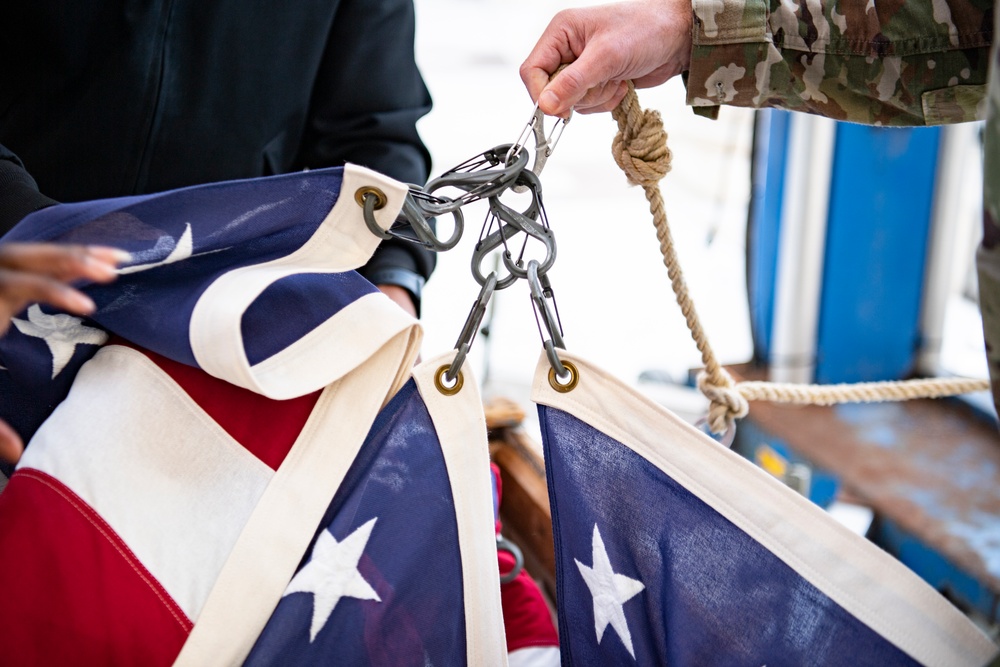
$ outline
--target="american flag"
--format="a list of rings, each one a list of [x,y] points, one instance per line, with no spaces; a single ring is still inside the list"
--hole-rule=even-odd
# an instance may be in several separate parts
[[[564,665],[854,665],[985,665],[997,648],[958,610],[895,559],[842,526],[811,503],[748,462],[593,365],[562,350],[559,356],[577,367],[579,382],[570,392],[558,391],[548,383],[548,361],[542,356],[532,394],[539,407],[554,528],[561,645]]]
[[[170,664],[307,664],[334,659],[340,664],[406,665],[506,664],[506,655],[493,524],[493,499],[481,402],[473,379],[454,397],[437,391],[432,377],[451,352],[412,369],[421,336],[417,324],[352,270],[365,262],[379,241],[364,225],[353,193],[362,186],[378,186],[390,200],[376,215],[380,226],[389,227],[405,196],[405,186],[362,168],[351,167],[203,186],[154,195],[58,206],[29,215],[6,240],[99,243],[128,249],[134,258],[113,284],[82,286],[99,307],[89,320],[32,306],[17,317],[0,346],[0,413],[30,444],[0,498],[0,623],[4,664],[145,665]]]

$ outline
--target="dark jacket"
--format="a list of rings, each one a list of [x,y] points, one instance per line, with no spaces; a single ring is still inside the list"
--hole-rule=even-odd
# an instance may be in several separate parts
[[[414,17],[410,0],[34,0],[4,3],[0,13],[0,145],[0,191],[0,234],[27,213],[57,200],[66,202],[152,192],[190,185],[352,163],[363,165],[405,182],[425,183],[431,160],[416,131],[415,121],[430,110],[431,100],[413,59]],[[374,282],[397,283],[416,292],[435,265],[432,253],[386,242],[363,272]]]

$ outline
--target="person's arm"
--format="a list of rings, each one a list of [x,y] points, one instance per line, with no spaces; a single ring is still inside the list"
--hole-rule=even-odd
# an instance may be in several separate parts
[[[117,265],[130,259],[128,253],[118,249],[100,246],[62,245],[43,243],[0,243],[0,336],[7,332],[13,317],[31,303],[45,303],[75,315],[90,315],[96,306],[88,296],[70,286],[73,281],[82,280],[104,283],[116,279]],[[38,191],[35,182],[16,155],[0,144],[0,235],[5,234],[28,214],[56,203]],[[0,419],[0,460],[15,464],[23,451],[23,443],[16,432]]]
[[[774,107],[817,114],[831,118],[873,125],[927,125],[983,119],[988,53],[992,41],[991,0],[894,3],[890,5],[854,2],[784,2],[773,0],[693,0],[693,43],[686,99],[691,106],[715,109],[720,104],[748,107]]]
[[[45,303],[76,315],[88,315],[96,309],[93,301],[83,293],[71,287],[69,283],[80,279],[103,283],[116,279],[116,266],[130,258],[126,251],[99,246],[63,245],[43,243],[0,243],[0,336],[10,327],[12,317],[23,310],[29,303]],[[15,464],[23,451],[23,444],[19,435],[0,419],[0,460]]]
[[[314,168],[341,164],[348,162],[368,167],[403,182],[424,185],[429,174],[430,157],[416,130],[416,121],[431,109],[431,99],[414,60],[414,12],[411,0],[342,0],[330,32],[323,63],[317,74],[311,109],[296,166]],[[434,253],[403,242],[390,240],[382,242],[370,262],[359,271],[376,285],[399,287],[412,297],[412,313],[418,313],[421,290],[437,262]],[[398,302],[401,295],[398,290],[388,290]]]
[[[28,214],[56,203],[54,200],[40,193],[34,180],[16,155],[0,144],[0,237],[4,234]]]
[[[528,91],[547,114],[565,115],[576,99],[582,112],[612,109],[625,93],[621,82],[631,78],[639,88],[655,85],[686,69],[688,103],[711,114],[722,104],[751,107],[777,107],[869,124],[916,125],[956,122],[981,117],[992,28],[989,22],[992,0],[897,3],[888,9],[872,3],[822,3],[806,0],[642,0],[557,13],[520,70]],[[562,63],[572,63],[551,82],[547,79]],[[544,93],[554,93],[558,103]]]

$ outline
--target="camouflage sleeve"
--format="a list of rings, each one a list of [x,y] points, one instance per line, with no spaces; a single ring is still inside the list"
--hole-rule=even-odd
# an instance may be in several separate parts
[[[692,59],[687,78],[687,102],[704,115],[714,115],[721,104],[748,107],[776,107],[872,125],[932,125],[984,118],[987,68],[993,33],[993,0],[887,0],[849,1],[823,0],[693,0],[694,23]]]

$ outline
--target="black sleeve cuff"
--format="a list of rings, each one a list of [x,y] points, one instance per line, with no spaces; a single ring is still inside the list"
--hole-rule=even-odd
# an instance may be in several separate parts
[[[0,235],[5,234],[27,215],[35,211],[57,203],[39,192],[34,181],[15,156],[7,151],[0,151]]]

